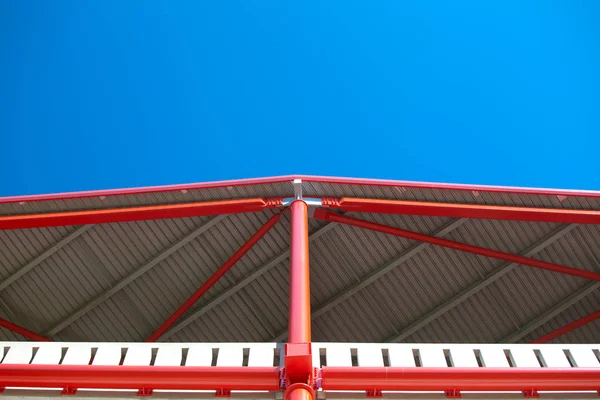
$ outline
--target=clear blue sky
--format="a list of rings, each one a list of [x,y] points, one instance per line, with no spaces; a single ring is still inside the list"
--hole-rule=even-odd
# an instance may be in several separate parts
[[[10,195],[179,183],[295,173],[469,183],[589,189],[600,189],[600,2],[596,1],[307,1],[24,1],[2,0],[0,8],[0,195]]]

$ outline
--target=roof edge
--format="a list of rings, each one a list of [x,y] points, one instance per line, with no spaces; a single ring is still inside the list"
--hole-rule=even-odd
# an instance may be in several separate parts
[[[49,194],[0,197],[0,204],[23,202],[32,202],[54,200],[61,200],[107,196],[112,196],[169,192],[185,190],[192,190],[280,183],[293,181],[295,179],[301,179],[306,182],[374,186],[380,186],[448,190],[458,190],[537,195],[575,196],[580,197],[591,197],[596,198],[600,197],[600,191],[522,187],[462,184],[379,179],[338,177],[303,175],[285,175],[271,177],[228,180],[183,184],[129,188],[68,192]]]

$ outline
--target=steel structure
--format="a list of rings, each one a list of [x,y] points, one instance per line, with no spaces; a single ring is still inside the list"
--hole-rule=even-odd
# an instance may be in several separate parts
[[[14,321],[0,318],[0,327],[34,341],[58,341],[54,343],[3,342],[4,352],[0,366],[0,388],[59,388],[64,396],[76,394],[79,389],[136,390],[139,396],[154,395],[155,391],[208,390],[221,398],[256,390],[255,397],[276,397],[279,392],[284,400],[309,400],[324,395],[351,397],[354,390],[369,398],[405,392],[437,392],[454,399],[466,392],[495,393],[519,392],[526,397],[538,397],[541,392],[561,392],[561,396],[600,393],[600,344],[541,345],[595,323],[600,316],[600,304],[592,299],[590,315],[568,321],[518,347],[495,345],[335,343],[313,343],[312,318],[324,315],[422,252],[435,248],[504,262],[448,300],[387,336],[389,342],[401,341],[501,277],[517,269],[561,277],[557,284],[574,285],[576,290],[552,308],[507,336],[508,341],[520,340],[589,295],[599,300],[600,265],[571,266],[567,255],[538,259],[533,256],[575,232],[577,226],[596,228],[600,221],[600,193],[363,180],[294,176],[192,185],[8,198],[0,199],[0,231],[4,231],[3,241],[16,248],[31,246],[26,235],[38,231],[49,236],[62,228],[63,238],[23,265],[14,267],[5,253],[0,259],[5,270],[0,289],[7,290],[73,243],[91,250],[90,242],[77,241],[92,234],[91,226],[132,227],[134,236],[148,231],[135,228],[140,221],[197,221],[201,223],[111,287],[59,321],[50,321],[46,334],[38,334]],[[260,214],[264,217],[259,226],[219,267],[206,276],[195,290],[140,344],[62,343],[59,333],[172,255],[224,221],[224,215]],[[186,328],[212,304],[218,306],[289,257],[287,301],[287,331],[267,334],[286,343],[239,344],[153,343]],[[334,224],[377,232],[360,238],[361,242],[392,240],[402,251],[393,258],[351,281],[325,302],[311,308],[310,245]],[[538,227],[543,233],[537,242],[519,254],[501,249],[502,237],[495,231],[495,241],[487,246],[461,237],[444,237],[479,220]],[[220,295],[194,310],[193,306],[221,283],[228,272],[266,239],[271,248],[282,242],[290,246],[249,275],[224,288]],[[428,234],[420,226],[408,229],[398,227],[398,218],[423,218],[424,224],[441,220],[445,223]],[[271,236],[285,215],[289,239],[274,240]],[[15,317],[14,306],[0,297],[6,314]],[[355,254],[351,239],[345,249]],[[598,259],[584,251],[593,264]],[[73,225],[84,225],[74,230],[65,228]],[[229,240],[221,235],[220,246]],[[597,229],[590,234],[600,240]],[[100,238],[108,242],[111,233]],[[364,315],[359,324],[368,324]],[[235,329],[232,320],[226,329]],[[361,190],[360,196],[348,195]],[[34,276],[29,281],[39,284]]]

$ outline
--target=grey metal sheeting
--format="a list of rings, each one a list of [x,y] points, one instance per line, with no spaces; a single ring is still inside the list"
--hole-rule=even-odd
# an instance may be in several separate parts
[[[211,217],[104,224],[92,226],[77,234],[78,227],[64,227],[0,231],[0,316],[40,333],[53,333],[53,339],[69,341],[141,341],[147,337],[272,215],[273,211],[225,216],[185,242],[185,238],[204,224],[210,224]],[[515,334],[590,283],[583,279],[517,265],[464,299],[450,303],[457,294],[505,265],[502,261],[430,245],[426,245],[369,284],[356,290],[351,289],[378,269],[412,249],[417,242],[348,226],[334,225],[310,242],[312,309],[327,308],[313,319],[313,341],[377,342],[396,337],[408,342],[496,342]],[[183,319],[206,306],[211,307],[164,340],[171,341],[266,341],[285,334],[287,325],[289,220],[287,215],[205,295]],[[304,182],[304,196],[340,196],[600,210],[600,198],[485,192]],[[253,197],[292,196],[292,182],[259,185],[7,204],[0,204],[0,215],[80,210]],[[466,220],[445,234],[446,238],[516,254],[521,253],[563,228],[563,224],[487,220]],[[572,228],[535,254],[535,258],[600,273],[600,226],[584,225]],[[600,290],[593,290],[518,339],[527,342],[600,308]],[[430,234],[453,222],[450,218],[393,215],[350,214],[367,220]],[[600,341],[600,319],[554,340],[555,342],[586,343]],[[271,260],[276,261],[255,280],[243,281]],[[0,328],[0,340],[23,340],[11,332]],[[130,276],[136,277],[106,298],[101,297]],[[29,263],[33,265],[13,281],[1,284]],[[316,232],[327,224],[311,219],[310,230]],[[420,323],[424,315],[439,309],[432,321]],[[403,336],[403,330],[417,322],[418,328]],[[340,301],[334,299],[350,290],[348,297]],[[142,274],[131,275],[152,263]],[[222,298],[214,307],[210,301]]]

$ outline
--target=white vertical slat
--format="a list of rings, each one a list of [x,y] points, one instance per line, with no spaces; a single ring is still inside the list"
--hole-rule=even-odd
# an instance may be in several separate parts
[[[154,364],[154,365],[159,366],[180,366],[182,359],[182,348],[178,347],[170,346],[163,346],[158,348],[158,350]]]
[[[95,365],[101,365],[110,366],[119,365],[121,358],[122,349],[120,345],[105,344],[99,345],[92,364]]]
[[[312,343],[311,345],[311,349],[313,366],[318,367],[318,368],[322,367],[321,363],[320,354],[320,350],[325,347],[322,344],[318,343]],[[283,354],[283,352],[281,357],[282,361],[284,359]]]
[[[331,345],[327,345],[326,354],[327,366],[346,367],[351,367],[352,365],[351,345],[347,344],[333,344]]]
[[[383,357],[381,347],[381,345],[377,344],[361,344],[357,346],[357,354],[358,366],[363,367],[383,367],[384,365]]]
[[[210,346],[202,345],[193,345],[189,348],[185,365],[188,366],[211,366],[212,360],[212,349]]]
[[[504,352],[503,348],[495,346],[480,346],[481,357],[485,367],[510,367],[508,361]]]
[[[248,362],[248,367],[266,367],[273,366],[275,343],[268,343],[264,344],[260,343],[261,344],[253,344],[250,346]]]
[[[569,367],[571,366],[562,348],[554,346],[544,346],[540,348],[540,352],[545,362],[547,367]]]
[[[40,365],[59,365],[62,354],[62,347],[58,344],[52,343],[50,344],[45,344],[39,347],[35,355],[31,364]]]
[[[540,367],[540,364],[536,356],[532,347],[516,346],[510,348],[510,353],[514,362],[516,367]]]
[[[227,344],[223,343],[219,349],[217,361],[216,365],[219,366],[235,367],[243,365],[243,347],[237,344]]]
[[[449,346],[450,354],[452,361],[453,367],[479,367],[473,348],[469,347],[461,346]]]
[[[392,344],[388,346],[389,360],[390,366],[395,367],[415,367],[415,361],[412,347],[402,344]]]
[[[419,348],[421,360],[421,365],[424,367],[448,367],[445,357],[444,353],[442,348],[437,346],[420,346]]]
[[[152,347],[149,345],[132,345],[128,349],[123,362],[123,365],[130,366],[149,366],[151,362],[152,354]]]
[[[33,352],[33,346],[29,344],[11,344],[11,345],[2,363],[5,364],[29,364],[32,358]]]
[[[577,367],[600,367],[600,363],[593,352],[592,348],[588,347],[574,346],[568,349]]]
[[[85,344],[71,344],[68,348],[64,358],[61,365],[88,365],[90,361],[91,357],[91,345]]]

